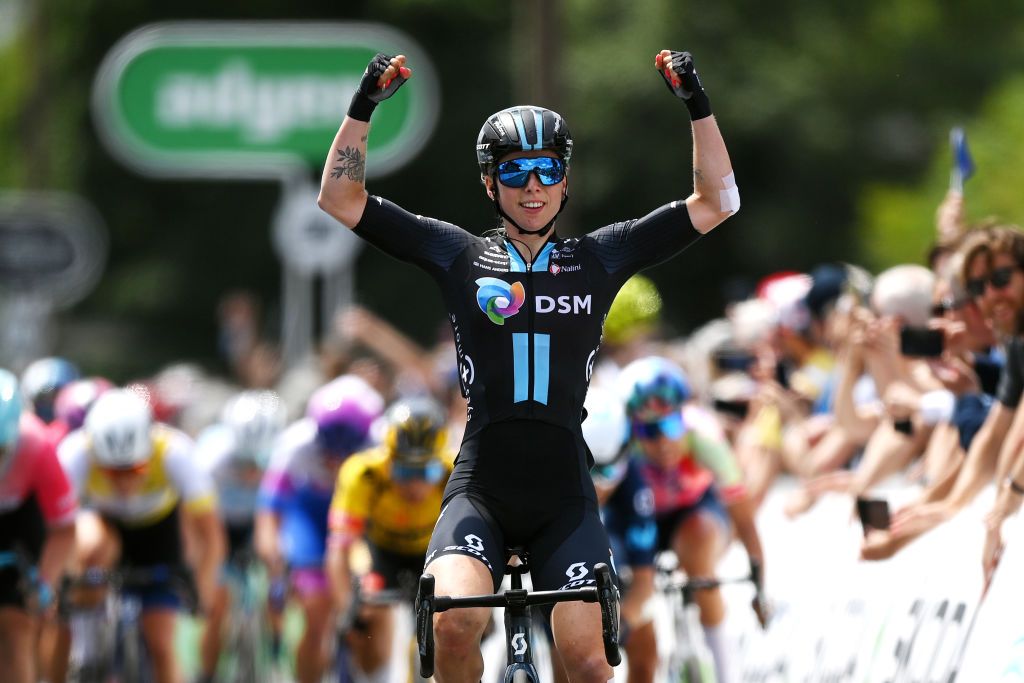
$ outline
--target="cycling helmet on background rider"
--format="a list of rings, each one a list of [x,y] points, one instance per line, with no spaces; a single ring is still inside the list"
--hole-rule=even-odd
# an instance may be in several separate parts
[[[365,380],[354,375],[343,375],[322,386],[313,393],[307,405],[307,417],[316,424],[316,441],[322,449],[335,456],[345,457],[365,446],[373,422],[381,415],[384,405],[383,399]]]
[[[77,366],[66,359],[59,357],[45,357],[32,362],[23,372],[21,378],[21,389],[25,398],[31,402],[36,415],[45,422],[50,423],[54,418],[54,404],[56,396],[60,389],[71,382],[80,378],[81,374]]]
[[[621,345],[629,342],[657,327],[662,307],[662,298],[655,284],[648,277],[638,274],[629,278],[616,295],[610,307],[603,326],[603,339],[610,344]]]
[[[663,434],[670,438],[680,438],[685,430],[681,411],[682,405],[693,395],[689,383],[680,367],[665,357],[649,356],[633,361],[622,369],[617,380],[621,396],[625,402],[627,414],[639,436]]]
[[[73,381],[65,386],[58,392],[54,405],[54,415],[56,419],[65,423],[69,430],[75,430],[82,426],[89,409],[102,394],[114,388],[113,382],[101,377],[91,377]]]
[[[0,368],[0,468],[7,461],[8,457],[13,451],[18,441],[20,420],[23,407],[23,399],[19,389],[18,381],[15,375],[7,370]]]
[[[596,482],[611,485],[618,483],[625,474],[628,463],[625,447],[629,436],[629,424],[622,400],[612,391],[598,387],[591,387],[587,394],[585,405],[587,416],[582,425],[583,436],[595,460],[591,473]]]
[[[286,407],[275,392],[268,390],[247,390],[237,394],[226,403],[221,413],[221,423],[230,429],[235,438],[235,453],[239,459],[249,461],[261,468],[266,467],[274,441],[285,426],[287,415]]]
[[[153,422],[151,410],[145,399],[134,392],[126,389],[113,389],[101,395],[90,409],[85,419],[84,428],[89,438],[93,455],[102,467],[114,469],[130,469],[138,467],[148,462],[152,452],[151,429]]]
[[[439,481],[444,474],[444,467],[439,457],[446,440],[446,416],[440,405],[428,397],[417,397],[401,400],[392,405],[386,413],[386,427],[385,444],[392,458],[392,474],[396,479],[419,478],[434,482]]]

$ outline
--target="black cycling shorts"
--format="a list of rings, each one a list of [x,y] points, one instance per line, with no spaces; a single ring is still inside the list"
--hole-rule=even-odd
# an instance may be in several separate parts
[[[158,566],[177,567],[184,565],[184,554],[179,509],[177,505],[165,517],[152,524],[140,527],[129,526],[109,517],[105,519],[116,531],[121,539],[122,550],[119,564],[124,567],[142,568]],[[144,588],[127,591],[140,597],[143,611],[154,609],[180,609],[181,599],[171,586],[160,584]]]
[[[184,556],[179,509],[176,505],[167,515],[154,523],[143,526],[130,526],[112,517],[105,517],[106,521],[115,529],[121,540],[121,550],[120,565],[130,567],[146,567],[162,565],[171,566],[181,566],[184,562]]]
[[[21,554],[21,560],[33,565],[38,561],[46,536],[45,520],[33,494],[24,500],[17,508],[0,514],[0,552],[17,552]],[[22,590],[22,574],[17,566],[0,567],[0,606],[9,606],[24,608],[26,604]]]
[[[441,555],[460,554],[480,560],[491,573],[495,591],[500,586],[506,565],[506,548],[521,547],[528,555],[534,590],[553,590],[583,587],[594,583],[594,564],[603,563],[613,566],[608,538],[599,515],[594,490],[586,468],[586,452],[582,436],[551,424],[530,420],[518,420],[491,424],[464,443],[445,494],[445,501],[429,544],[426,564]]]
[[[254,523],[250,521],[246,523],[236,524],[225,524],[226,535],[227,539],[227,559],[228,563],[241,563],[241,560],[247,559],[253,550],[253,545]]]
[[[728,513],[715,486],[710,486],[694,504],[680,508],[656,517],[656,522],[658,531],[657,550],[662,551],[672,549],[672,540],[679,527],[696,513],[708,514],[717,520],[725,529],[729,529],[730,521]]]
[[[398,553],[381,548],[368,541],[367,546],[371,556],[372,572],[379,575],[384,581],[383,588],[400,590],[408,594],[411,600],[416,594],[419,578],[422,573],[424,564],[424,555],[419,553],[411,554]]]

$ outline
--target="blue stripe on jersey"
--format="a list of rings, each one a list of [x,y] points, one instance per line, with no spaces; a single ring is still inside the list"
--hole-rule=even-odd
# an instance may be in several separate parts
[[[509,268],[509,272],[526,272],[526,266],[524,261],[515,248],[510,242],[506,241],[504,245],[510,259]]]
[[[529,396],[529,333],[513,333],[512,337],[513,347],[513,358],[514,402],[518,403],[527,400]]]
[[[539,255],[535,261],[532,270],[536,272],[539,271],[547,270],[549,266],[550,253],[554,248],[554,243],[548,242],[542,249]]]
[[[546,405],[548,397],[548,389],[550,369],[549,359],[550,355],[550,334],[534,334],[534,391],[533,400]]]

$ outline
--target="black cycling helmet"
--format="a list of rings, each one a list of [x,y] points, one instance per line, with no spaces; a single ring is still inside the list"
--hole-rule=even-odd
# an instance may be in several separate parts
[[[558,113],[544,108],[530,105],[521,105],[508,108],[491,115],[485,122],[480,131],[476,147],[477,161],[483,176],[490,176],[498,159],[512,152],[545,149],[554,150],[568,166],[571,157],[573,142],[566,122]]]
[[[519,105],[495,113],[486,120],[479,133],[476,148],[477,160],[483,178],[493,176],[497,161],[506,155],[514,152],[546,149],[553,151],[561,158],[567,167],[571,158],[573,143],[566,121],[556,112],[545,108],[529,105]],[[568,193],[564,194],[558,214],[539,230],[527,230],[520,227],[501,209],[498,197],[498,185],[495,181],[493,199],[496,212],[500,218],[513,225],[522,233],[542,235],[549,231],[568,200]]]

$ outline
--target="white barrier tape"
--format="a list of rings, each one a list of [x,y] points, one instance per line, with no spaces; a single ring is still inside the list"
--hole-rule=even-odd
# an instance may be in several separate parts
[[[922,394],[920,401],[920,411],[923,423],[927,425],[933,425],[943,422],[950,422],[954,414],[956,398],[952,392],[945,390],[937,390]]]
[[[721,209],[722,213],[736,214],[740,207],[740,200],[739,191],[735,181],[734,173],[730,172],[728,175],[722,178],[724,189],[719,192]]]
[[[767,597],[780,608],[767,632],[762,632],[749,613],[749,591],[722,589],[735,637],[735,663],[746,680],[763,680],[782,670],[786,680],[940,680],[987,681],[1008,680],[1006,672],[1024,672],[1024,611],[1020,611],[1019,577],[1024,564],[1024,524],[1004,536],[1008,544],[1004,559],[977,619],[973,620],[981,594],[981,516],[991,507],[995,487],[987,487],[966,510],[884,562],[859,562],[855,559],[861,536],[859,527],[850,521],[848,498],[829,494],[809,514],[791,521],[781,513],[787,487],[776,485],[758,513],[758,525],[769,566]],[[746,562],[743,550],[732,547],[718,573],[737,576]],[[889,493],[911,496],[912,492],[902,481]]]

